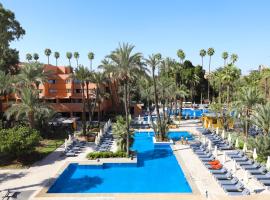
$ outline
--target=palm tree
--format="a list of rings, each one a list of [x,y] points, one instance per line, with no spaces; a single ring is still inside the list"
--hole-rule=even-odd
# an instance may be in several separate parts
[[[7,95],[11,93],[12,92],[13,84],[13,78],[10,74],[6,74],[6,73],[0,70],[0,116],[2,124],[1,128],[2,126],[3,128],[3,100],[7,98]]]
[[[92,62],[94,58],[94,56],[95,56],[93,52],[89,52],[88,54],[88,58],[90,62],[90,69],[92,72]]]
[[[232,54],[231,57],[231,61],[233,65],[238,59],[238,55],[236,54]]]
[[[32,55],[29,53],[27,53],[26,55],[26,59],[29,63],[32,59]]]
[[[67,52],[66,55],[66,56],[69,61],[69,66],[71,66],[71,61],[70,61],[72,57],[72,53],[71,52]]]
[[[47,48],[46,48],[44,52],[48,59],[48,66],[49,64],[49,58],[51,54],[51,49]]]
[[[34,53],[33,56],[34,60],[37,62],[39,58],[39,55],[36,53]]]
[[[75,69],[75,73],[73,75],[74,78],[80,81],[82,92],[81,90],[82,98],[82,104],[83,102],[82,111],[82,117],[83,131],[83,135],[86,135],[86,115],[85,98],[85,92],[84,92],[86,81],[89,77],[89,72],[87,68],[81,65],[80,65]]]
[[[180,48],[177,52],[177,56],[178,56],[181,62],[182,65],[185,58],[185,54],[183,50],[181,49]]]
[[[202,61],[202,68],[203,66],[203,59],[206,55],[206,50],[205,49],[201,49],[199,54],[200,54]]]
[[[25,67],[22,67],[20,73],[17,75],[16,80],[18,86],[20,87],[35,88],[32,86],[35,86],[37,90],[38,88],[40,83],[44,83],[48,78],[51,73],[50,71],[44,71],[44,67],[42,64],[38,63],[34,62],[36,63],[30,63],[23,66]]]
[[[74,52],[74,54],[73,54],[77,64],[77,68],[78,66],[78,62],[79,56],[80,56],[78,52]]]
[[[246,137],[248,136],[248,132],[251,115],[254,111],[254,107],[258,104],[263,102],[263,99],[261,94],[257,87],[245,87],[240,89],[240,92],[238,96],[238,100],[236,101],[234,106],[235,108],[235,115],[239,115],[240,113],[240,117],[244,123],[245,126],[244,127]]]
[[[159,104],[158,106],[159,101],[157,89],[157,86],[155,72],[156,69],[159,65],[161,61],[161,55],[159,54],[153,54],[149,56],[148,59],[145,59],[146,64],[148,65],[152,72],[152,76],[154,89],[154,96],[155,106],[157,114],[158,124],[159,127],[158,128],[160,132],[157,133],[159,138],[162,140],[165,139],[165,134],[167,133],[161,132],[161,127],[162,127],[160,115],[159,108]]]
[[[122,83],[124,88],[124,103],[125,113],[127,133],[127,155],[129,155],[129,141],[130,137],[129,122],[129,117],[130,109],[129,111],[130,101],[130,88],[129,90],[130,84],[130,80],[132,80],[137,73],[144,70],[144,69],[141,62],[142,54],[140,53],[132,53],[134,46],[127,43],[123,43],[122,46],[120,43],[119,47],[108,56],[107,56],[112,62],[114,72],[116,79]]]
[[[179,110],[180,119],[181,119],[183,104],[184,99],[189,96],[187,89],[184,85],[179,86],[181,87],[176,87],[175,85],[174,93],[172,93],[176,96],[175,97],[176,102],[178,98],[180,101],[180,110],[179,108],[180,112]]]
[[[58,62],[57,62],[60,56],[60,53],[58,52],[54,52],[54,56],[56,60],[56,66],[58,66]]]
[[[104,99],[108,97],[108,94],[103,90],[102,86],[103,86],[103,88],[106,83],[106,74],[101,72],[96,72],[92,74],[92,82],[96,84],[96,87],[95,92],[96,90],[95,97],[95,101],[94,106],[95,108],[97,104],[98,106],[98,125],[100,125],[100,114],[101,108],[100,106]]]
[[[211,66],[211,58],[214,54],[215,52],[214,48],[209,48],[207,51],[207,53],[209,57],[209,67],[208,74],[210,78]],[[210,101],[210,90],[209,79],[208,82],[208,101]]]
[[[224,68],[226,66],[226,62],[228,58],[229,54],[228,56],[228,52],[223,52],[222,55],[222,57],[224,61]]]
[[[262,129],[264,134],[267,135],[269,134],[270,130],[270,104],[268,101],[268,103],[264,105],[262,104],[257,106],[254,113],[252,113],[252,119],[253,123],[261,129]]]
[[[26,117],[29,124],[31,128],[35,128],[35,119],[36,115],[38,115],[42,113],[49,113],[50,109],[43,103],[39,101],[38,95],[39,95],[37,90],[35,90],[28,88],[21,88],[18,93],[19,97],[20,95],[21,102],[17,103],[13,103],[5,112],[5,114],[8,119],[12,116],[14,116],[17,120]]]
[[[230,89],[234,82],[239,79],[241,73],[240,69],[239,69],[232,65],[229,65],[225,67],[224,68],[222,72],[222,76],[221,79],[223,82],[223,83],[227,88],[227,106],[229,105],[230,99]]]
[[[270,77],[270,70],[268,69],[263,69],[262,74],[261,72],[262,76],[261,81],[262,81],[264,89],[265,100],[267,100],[269,90],[268,87],[268,81]]]
[[[116,123],[113,124],[112,129],[113,134],[116,139],[117,145],[121,152],[122,151],[127,151],[126,146],[127,148],[126,139],[127,138],[126,131],[126,124],[124,118],[122,116],[118,116],[116,120]]]

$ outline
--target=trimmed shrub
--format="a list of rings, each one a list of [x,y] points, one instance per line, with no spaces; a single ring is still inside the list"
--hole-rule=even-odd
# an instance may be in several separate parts
[[[127,157],[127,156],[126,152],[120,151],[114,152],[116,153],[112,152],[108,151],[109,152],[92,152],[87,155],[87,158],[91,160],[97,159],[100,158],[116,158]]]

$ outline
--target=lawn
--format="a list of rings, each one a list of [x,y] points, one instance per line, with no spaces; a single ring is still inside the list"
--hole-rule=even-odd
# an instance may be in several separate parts
[[[0,169],[12,169],[25,168],[29,167],[34,163],[44,158],[64,143],[64,139],[44,139],[40,141],[40,145],[38,146],[37,147],[35,152],[23,159],[23,161],[14,160],[6,157],[0,157]]]

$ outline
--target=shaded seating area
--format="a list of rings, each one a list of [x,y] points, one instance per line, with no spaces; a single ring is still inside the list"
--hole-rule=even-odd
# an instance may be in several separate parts
[[[250,193],[248,189],[236,178],[238,177],[234,177],[233,174],[224,167],[219,160],[218,161],[209,149],[212,149],[207,145],[200,143],[202,142],[198,142],[194,144],[189,145],[193,151],[198,157],[204,165],[206,167],[216,180],[226,193],[230,195],[249,195]]]

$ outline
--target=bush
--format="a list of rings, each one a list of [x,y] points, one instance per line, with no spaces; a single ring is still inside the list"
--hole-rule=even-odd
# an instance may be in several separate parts
[[[266,162],[267,158],[270,154],[270,136],[267,136],[259,135],[255,137],[250,137],[248,140],[248,145],[253,148],[256,148],[258,154],[258,158],[257,160],[261,162]]]
[[[22,126],[18,126],[10,129],[4,129],[0,130],[0,153],[9,156],[7,157],[17,158],[21,158],[32,153],[35,149],[35,148],[39,143],[40,139],[41,139],[38,131],[34,129],[29,128],[29,127]]]
[[[91,160],[92,160],[100,158],[116,158],[127,157],[127,156],[126,152],[120,151],[114,152],[116,153],[112,152],[108,151],[110,152],[92,152],[87,155],[87,158]]]

